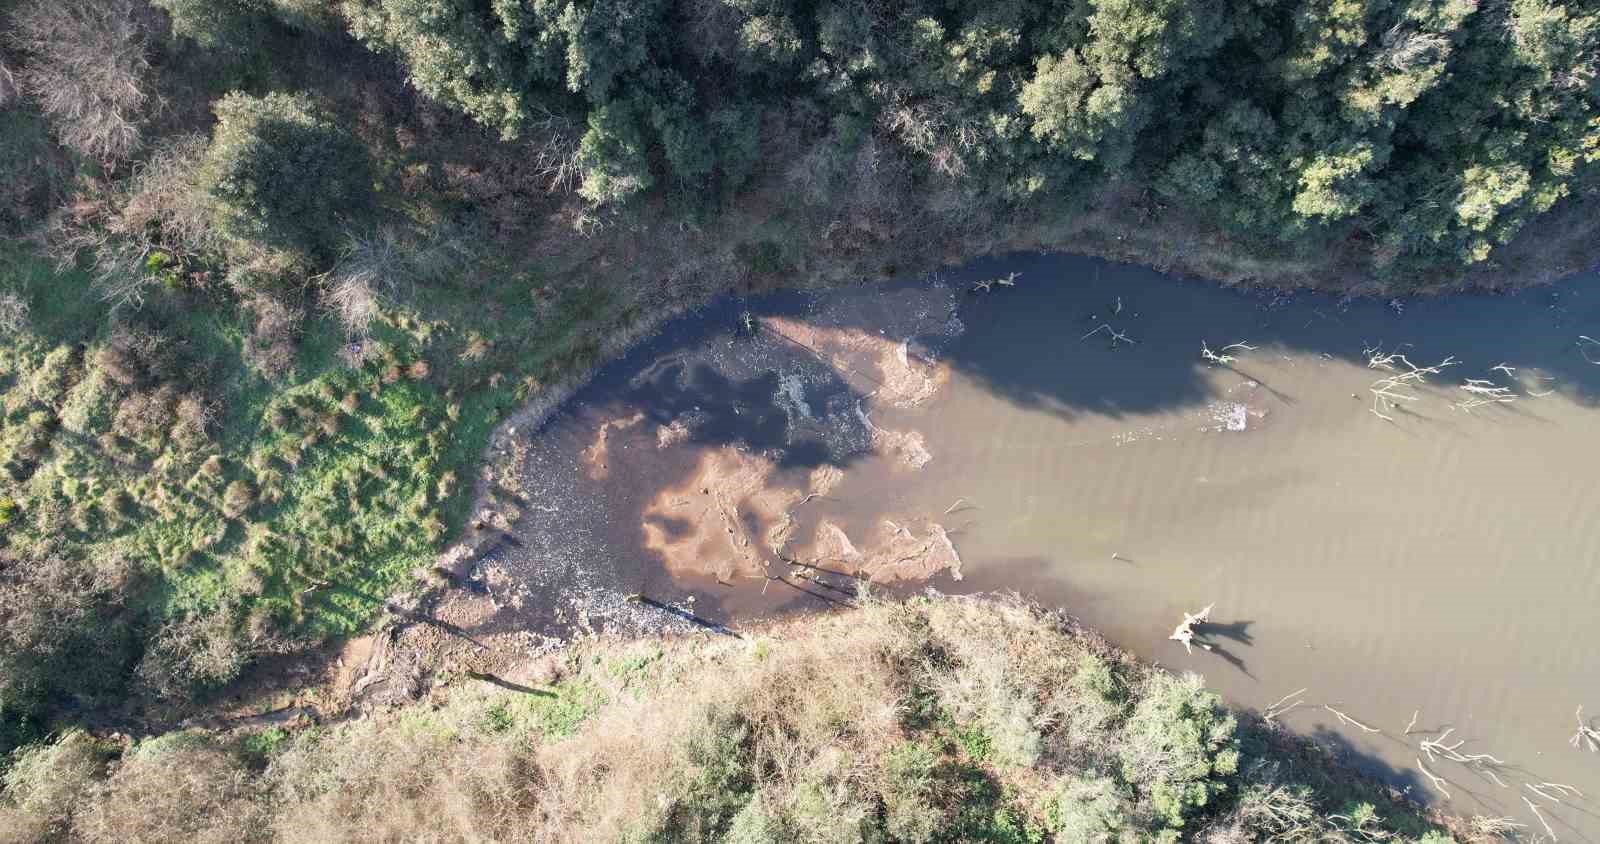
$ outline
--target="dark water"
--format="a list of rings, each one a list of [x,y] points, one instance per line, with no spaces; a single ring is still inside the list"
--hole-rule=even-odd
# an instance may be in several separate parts
[[[852,577],[788,565],[828,521],[859,546],[946,530],[960,555],[962,580],[940,570],[928,582],[882,575],[879,589],[1014,590],[1076,614],[1134,652],[1177,669],[1195,670],[1236,703],[1259,707],[1306,687],[1285,723],[1344,748],[1392,782],[1433,794],[1416,761],[1447,780],[1457,812],[1514,815],[1538,828],[1521,797],[1538,800],[1565,841],[1598,836],[1594,801],[1543,802],[1524,783],[1563,782],[1600,798],[1600,757],[1570,748],[1576,706],[1600,716],[1600,364],[1600,300],[1593,276],[1517,294],[1387,302],[1248,294],[1081,258],[1015,254],[917,283],[717,302],[611,365],[536,435],[521,470],[525,518],[479,572],[513,609],[504,624],[684,625],[685,616],[735,631],[756,617],[849,603]],[[735,505],[728,538],[696,545],[693,493],[708,454],[760,464],[762,494]],[[1394,352],[1423,367],[1453,361],[1374,415],[1373,385],[1399,372],[1370,368],[1369,359]],[[1184,613],[1214,602],[1213,623],[1201,630],[1213,648],[1189,653],[1167,637]],[[1452,726],[1462,754],[1488,753],[1506,763],[1492,768],[1425,756],[1418,744]],[[902,402],[884,351],[911,361],[911,373],[942,373],[930,395]],[[930,461],[916,469],[880,439],[884,431],[919,434]],[[643,416],[607,434],[604,478],[585,456],[602,424]],[[828,494],[795,504],[821,465],[844,473]],[[759,547],[783,509],[796,539],[775,554]],[[704,569],[644,547],[647,523]],[[794,325],[816,326],[856,343],[839,355]],[[1016,272],[1015,285],[972,295],[972,282]],[[1214,351],[1243,342],[1226,364],[1202,360],[1202,341]],[[711,559],[751,548],[758,570]],[[660,445],[673,422],[683,422],[683,439]],[[1343,724],[1325,704],[1380,732]]]

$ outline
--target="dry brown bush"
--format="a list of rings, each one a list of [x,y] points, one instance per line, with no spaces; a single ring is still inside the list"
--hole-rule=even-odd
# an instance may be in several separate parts
[[[137,441],[142,441],[163,435],[175,419],[175,408],[179,398],[175,387],[168,382],[153,390],[135,391],[120,401],[113,417],[113,433]]]
[[[14,293],[7,292],[0,295],[0,334],[18,333],[26,328],[28,324],[29,307],[27,302]]]
[[[274,836],[281,842],[489,841],[525,840],[532,837],[525,813],[538,774],[528,766],[528,752],[514,743],[458,742],[451,729],[430,729],[427,723],[382,724],[370,721],[351,727],[331,741],[299,741],[275,759],[266,775],[279,799],[294,809],[278,813]]]
[[[214,231],[207,205],[197,181],[197,173],[208,142],[204,135],[189,135],[164,143],[141,164],[128,181],[121,197],[120,212],[112,227],[116,233],[126,237],[144,237],[182,258],[200,255],[221,248],[221,237]]]
[[[260,293],[249,301],[248,306],[255,318],[252,334],[245,345],[245,356],[252,366],[269,379],[276,379],[288,373],[294,364],[301,327],[302,313],[278,297]]]
[[[151,640],[135,671],[138,684],[157,696],[175,699],[203,690],[217,687],[235,678],[252,655],[249,645],[234,631],[233,614],[225,609],[178,618],[167,622]]]
[[[14,17],[13,44],[28,56],[18,75],[21,89],[37,101],[63,143],[86,156],[111,165],[124,160],[139,146],[143,112],[151,96],[148,36],[138,17],[143,8],[133,0],[38,0],[23,7]]]
[[[253,801],[254,791],[248,771],[233,755],[198,738],[180,734],[145,743],[123,759],[105,783],[95,790],[75,815],[73,827],[77,837],[89,844],[172,841],[221,844],[266,840],[266,826],[261,822],[264,805]]]
[[[84,254],[90,257],[103,300],[135,310],[142,304],[146,288],[158,279],[146,263],[155,255],[174,279],[191,284],[206,284],[211,273],[202,267],[224,248],[224,241],[211,225],[207,199],[196,183],[200,160],[206,148],[206,138],[196,135],[167,142],[139,164],[129,177],[94,196],[82,197],[50,218],[45,236],[61,267],[75,266]],[[260,255],[241,255],[239,263],[251,271],[259,270]]]
[[[436,283],[450,277],[470,260],[465,239],[448,232],[433,232],[423,235],[391,227],[382,227],[370,234],[351,234],[338,264],[325,276],[322,303],[344,326],[351,337],[365,337],[384,300],[410,294],[418,284]]]
[[[19,92],[14,73],[10,70],[8,58],[0,53],[0,108],[6,108],[17,100]]]

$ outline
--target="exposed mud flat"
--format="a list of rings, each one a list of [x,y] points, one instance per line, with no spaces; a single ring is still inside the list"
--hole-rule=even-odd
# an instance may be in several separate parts
[[[463,576],[482,604],[494,606],[496,630],[517,626],[557,635],[605,628],[619,631],[706,627],[850,600],[860,581],[911,588],[943,574],[953,584],[960,573],[959,552],[935,513],[893,511],[906,526],[895,532],[833,496],[858,473],[913,473],[934,459],[913,418],[927,411],[952,376],[941,352],[964,331],[957,314],[963,292],[950,286],[923,283],[719,303],[698,318],[677,323],[643,348],[610,366],[538,432],[520,442],[520,462],[499,472],[513,479],[496,490],[520,518],[481,547]],[[838,557],[817,536],[853,537],[848,557]],[[897,413],[893,426],[876,424],[873,414]]]
[[[899,590],[1014,590],[1074,613],[1126,648],[1177,669],[1193,669],[1240,704],[1262,706],[1302,687],[1304,703],[1281,717],[1420,797],[1440,795],[1415,761],[1444,779],[1458,810],[1536,820],[1520,801],[1524,783],[1563,782],[1600,796],[1600,758],[1568,747],[1576,705],[1600,714],[1600,428],[1600,371],[1579,336],[1600,337],[1600,291],[1591,278],[1508,296],[1388,302],[1240,293],[1084,259],[1011,255],[932,282],[726,301],[682,321],[612,366],[527,440],[504,497],[519,515],[464,567],[465,594],[493,604],[470,634],[538,637],[588,629],[737,629],[755,619],[847,602],[861,581]],[[1543,807],[1564,838],[1598,837],[1600,806],[1576,798]],[[1420,366],[1456,362],[1404,387],[1405,398],[1378,406],[1375,385],[1405,371],[1372,363],[1398,351]],[[1452,727],[1465,752],[1489,754],[1509,764],[1493,771],[1425,754],[1419,743]],[[1183,614],[1216,602],[1192,654],[1167,638]],[[973,294],[972,281],[1020,271],[1016,286]],[[1482,404],[1481,381],[1511,399]],[[1241,342],[1225,362],[1201,356]],[[1323,703],[1380,732],[1353,727]]]

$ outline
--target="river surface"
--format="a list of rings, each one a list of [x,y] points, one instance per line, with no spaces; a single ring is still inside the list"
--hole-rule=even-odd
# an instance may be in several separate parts
[[[1371,772],[1464,814],[1509,815],[1540,829],[1522,797],[1535,801],[1562,840],[1600,840],[1600,756],[1570,747],[1578,705],[1600,717],[1600,342],[1600,289],[1592,275],[1511,295],[1377,301],[1246,293],[1075,256],[1009,255],[915,282],[714,302],[611,365],[525,442],[519,460],[523,517],[475,575],[525,624],[630,624],[653,613],[731,632],[761,616],[850,603],[858,579],[892,592],[1012,590],[1073,614],[1140,656],[1176,670],[1194,670],[1234,703],[1258,709],[1303,688],[1281,721],[1347,752]],[[1215,604],[1192,653],[1168,637],[1185,614]],[[1497,760],[1462,763],[1420,749],[1447,729],[1456,755],[1489,754]],[[1525,786],[1551,782],[1574,785],[1586,798],[1543,787],[1558,803]],[[1449,363],[1418,379],[1407,371]],[[976,293],[975,282],[1009,279]]]

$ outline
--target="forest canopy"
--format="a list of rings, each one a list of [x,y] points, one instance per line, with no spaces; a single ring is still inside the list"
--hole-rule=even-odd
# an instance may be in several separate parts
[[[810,113],[816,139],[847,146],[869,126],[883,130],[925,163],[927,180],[949,180],[976,202],[1061,204],[1107,183],[1130,183],[1198,213],[1236,236],[1277,245],[1356,240],[1366,243],[1382,267],[1397,260],[1478,262],[1563,197],[1593,188],[1600,155],[1600,3],[1529,0],[1481,4],[1468,0],[1056,0],[1052,2],[804,2],[800,0],[581,0],[346,0],[352,32],[367,45],[399,56],[418,90],[514,140],[567,124],[582,135],[571,155],[585,197],[596,203],[619,202],[660,182],[691,193],[736,191],[763,153],[762,115]]]

